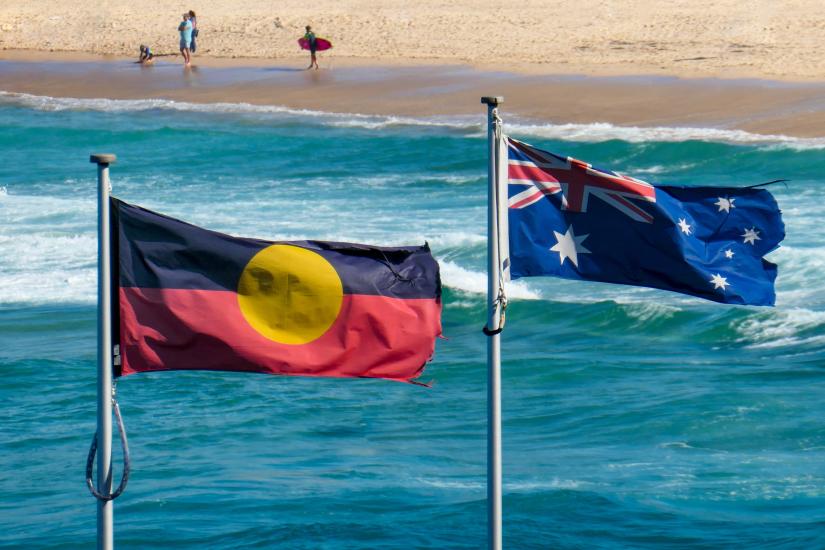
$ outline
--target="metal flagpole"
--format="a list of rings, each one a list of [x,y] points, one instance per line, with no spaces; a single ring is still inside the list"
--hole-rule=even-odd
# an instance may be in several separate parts
[[[500,306],[501,286],[501,268],[499,254],[499,242],[498,167],[496,163],[500,137],[497,109],[504,99],[498,96],[481,97],[481,102],[487,105],[488,143],[488,314],[485,332],[488,336],[487,360],[488,372],[488,422],[487,491],[488,513],[488,546],[490,550],[500,550],[502,546],[502,502],[501,431],[500,354],[500,324],[502,310]]]
[[[111,287],[109,203],[110,194],[109,165],[117,161],[114,154],[92,154],[89,161],[98,165],[98,290],[97,343],[98,374],[97,395],[97,451],[98,455],[97,472],[97,491],[108,496],[112,491],[112,474],[111,465],[112,443],[112,346],[111,323]],[[113,546],[113,501],[97,499],[97,549],[102,550],[111,550]]]

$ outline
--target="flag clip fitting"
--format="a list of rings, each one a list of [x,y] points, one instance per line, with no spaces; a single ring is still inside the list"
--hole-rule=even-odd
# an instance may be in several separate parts
[[[499,334],[503,331],[506,320],[506,310],[508,303],[508,301],[504,291],[503,285],[499,287],[499,294],[494,303],[495,308],[500,308],[499,326],[494,329],[490,329],[485,325],[482,329],[483,333],[488,336],[491,336]]]

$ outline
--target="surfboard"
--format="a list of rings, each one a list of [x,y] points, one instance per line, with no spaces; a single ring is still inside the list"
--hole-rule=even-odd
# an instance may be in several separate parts
[[[332,44],[329,40],[322,38],[316,37],[316,51],[322,51],[327,50],[332,48]],[[305,38],[301,37],[298,41],[299,46],[304,50],[309,50],[310,48],[309,41]]]

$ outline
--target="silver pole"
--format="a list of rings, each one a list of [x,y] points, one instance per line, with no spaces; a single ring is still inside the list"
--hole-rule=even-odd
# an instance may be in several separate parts
[[[97,347],[98,371],[97,398],[97,490],[104,495],[112,494],[112,487],[111,455],[112,451],[112,362],[110,253],[109,200],[110,196],[109,165],[117,161],[114,154],[92,154],[89,161],[98,165],[98,284]],[[97,501],[97,549],[102,550],[113,550],[113,501]]]
[[[490,550],[500,550],[502,546],[502,481],[500,359],[500,334],[488,335],[487,359],[488,373],[488,430],[487,491],[488,513],[488,546]],[[501,309],[495,305],[500,293],[500,270],[498,223],[498,166],[496,166],[496,155],[498,148],[496,130],[498,125],[497,108],[503,101],[502,97],[481,97],[481,102],[487,105],[488,125],[488,290],[487,298],[488,306],[487,327],[492,331],[499,326]]]

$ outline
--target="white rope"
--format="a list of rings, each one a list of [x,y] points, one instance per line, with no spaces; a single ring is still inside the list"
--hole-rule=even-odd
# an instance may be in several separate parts
[[[499,320],[498,327],[491,329],[485,326],[483,332],[489,336],[500,333],[504,328],[506,320],[506,309],[508,304],[508,300],[504,289],[505,275],[501,259],[499,256],[498,274],[499,280],[499,289],[498,296],[494,299],[493,304],[494,308],[499,311]],[[502,138],[502,126],[503,122],[498,113],[498,107],[492,110],[492,116],[494,127],[494,134],[497,144]],[[498,212],[502,198],[500,195],[500,187],[498,180],[495,189],[496,208]],[[495,237],[497,244],[501,242],[501,219],[496,225],[498,233]],[[497,170],[501,161],[499,148],[495,148],[496,161]]]

